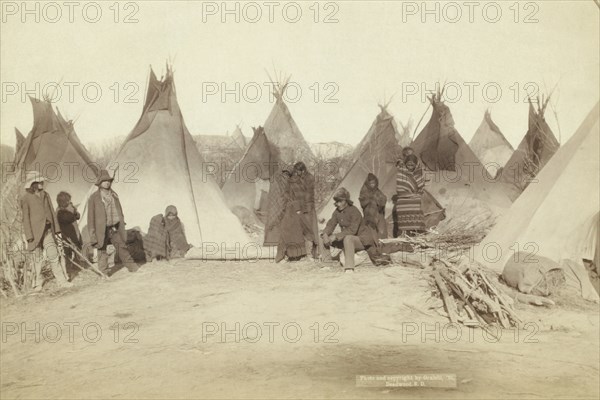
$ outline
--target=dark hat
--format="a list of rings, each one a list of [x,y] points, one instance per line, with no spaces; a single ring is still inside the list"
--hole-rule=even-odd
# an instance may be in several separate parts
[[[347,189],[343,188],[345,187],[340,187],[334,194],[333,199],[336,201],[340,201],[344,200],[350,205],[354,204],[353,203],[350,199],[350,194]]]
[[[403,158],[405,158],[410,155],[413,155],[414,153],[414,149],[410,147],[405,147],[404,149],[403,147],[402,154]]]
[[[300,171],[305,171],[307,169],[305,163],[301,161],[299,161],[295,163],[294,168],[295,170]]]
[[[412,162],[411,161],[416,164],[418,163],[418,159],[416,155],[412,154],[410,154],[406,156],[404,160],[405,164],[408,164],[408,162]]]
[[[111,177],[107,170],[103,169],[102,169],[99,175],[95,184],[96,186],[100,186],[101,183],[105,181],[111,181],[111,183],[114,179],[115,178]]]

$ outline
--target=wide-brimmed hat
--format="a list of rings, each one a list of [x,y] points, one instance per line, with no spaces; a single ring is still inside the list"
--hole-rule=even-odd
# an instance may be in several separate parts
[[[340,201],[344,200],[350,205],[354,204],[353,203],[350,199],[350,194],[347,189],[344,188],[344,187],[340,187],[334,194],[333,199],[336,201]]]
[[[40,172],[34,171],[27,171],[24,186],[26,189],[30,188],[33,183],[38,182],[44,182],[45,180],[44,176],[39,173]]]
[[[103,182],[106,181],[111,181],[111,183],[114,179],[114,178],[110,176],[109,172],[107,170],[103,169],[100,173],[96,181],[95,185],[98,186]]]

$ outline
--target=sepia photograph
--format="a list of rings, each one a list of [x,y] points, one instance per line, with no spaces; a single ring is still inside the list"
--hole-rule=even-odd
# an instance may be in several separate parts
[[[392,1],[81,0],[77,1],[0,0],[0,399],[599,399],[600,389],[600,0]]]

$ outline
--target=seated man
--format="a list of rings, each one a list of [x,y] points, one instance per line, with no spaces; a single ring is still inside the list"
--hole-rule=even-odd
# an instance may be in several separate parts
[[[358,208],[354,206],[349,193],[345,188],[338,189],[333,198],[336,206],[331,218],[327,223],[322,235],[324,246],[328,249],[331,245],[335,247],[343,249],[345,258],[345,270],[348,274],[354,272],[354,255],[356,251],[366,250],[372,262],[376,265],[385,265],[391,262],[388,256],[383,255],[378,247],[378,243],[377,233],[363,224],[363,218]],[[334,229],[339,225],[341,232],[333,234]]]

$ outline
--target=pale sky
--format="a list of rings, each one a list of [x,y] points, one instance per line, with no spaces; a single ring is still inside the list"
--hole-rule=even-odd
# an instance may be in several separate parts
[[[389,108],[398,121],[406,122],[410,116],[417,122],[427,107],[423,89],[433,89],[436,82],[448,82],[447,95],[459,101],[449,103],[458,130],[468,142],[478,127],[487,108],[506,137],[516,148],[527,128],[526,89],[539,88],[543,94],[557,86],[551,103],[557,113],[564,144],[599,98],[599,10],[594,1],[476,2],[470,23],[469,8],[462,3],[426,2],[432,13],[424,15],[421,2],[320,2],[318,16],[313,2],[276,2],[271,23],[265,2],[237,3],[240,22],[235,22],[236,12],[222,16],[221,2],[154,1],[121,3],[117,17],[112,2],[100,2],[101,18],[94,24],[95,8],[82,1],[73,13],[73,23],[69,22],[69,9],[59,1],[60,10],[39,2],[39,22],[35,22],[35,2],[29,3],[33,13],[22,15],[21,2],[2,2],[0,69],[2,85],[1,120],[1,143],[14,145],[14,126],[27,135],[32,126],[32,112],[24,91],[59,81],[61,90],[55,105],[69,118],[76,119],[75,128],[84,144],[98,143],[106,138],[129,134],[140,115],[150,64],[159,77],[168,59],[173,63],[179,103],[191,134],[225,133],[241,122],[244,134],[251,136],[251,127],[263,124],[272,108],[265,83],[274,69],[290,76],[302,93],[298,101],[287,105],[308,142],[339,141],[356,145],[364,135],[378,112],[377,104],[394,95]],[[545,116],[556,135],[560,132],[551,106]],[[221,85],[231,92],[221,100]],[[302,11],[299,21],[292,24],[298,8]],[[128,15],[138,22],[122,23]],[[236,82],[239,86],[239,102],[235,100]],[[338,22],[323,23],[327,15]],[[98,86],[103,94],[94,102]],[[430,117],[427,111],[419,130]],[[70,100],[68,84],[75,88]],[[338,103],[325,102],[327,96]],[[219,91],[211,96],[209,89]]]

